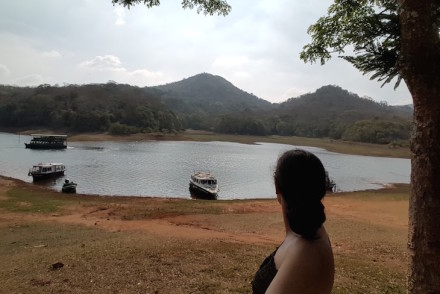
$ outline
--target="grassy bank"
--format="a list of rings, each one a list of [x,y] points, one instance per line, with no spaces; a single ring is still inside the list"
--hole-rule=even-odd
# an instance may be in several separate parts
[[[251,278],[262,261],[283,239],[282,223],[278,203],[273,200],[207,201],[128,197],[104,197],[85,195],[67,195],[22,182],[3,178],[0,182],[0,258],[2,262],[0,269],[0,293],[43,293],[52,292],[77,293],[249,293]],[[335,256],[336,274],[334,293],[405,293],[406,281],[406,248],[409,188],[406,184],[383,190],[329,195],[325,200],[327,216],[326,227],[330,234]],[[62,267],[55,269],[53,264],[62,263]]]

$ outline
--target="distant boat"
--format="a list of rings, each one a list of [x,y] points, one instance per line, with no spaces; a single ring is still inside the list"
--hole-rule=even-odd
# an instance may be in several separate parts
[[[63,175],[64,175],[65,169],[65,165],[61,163],[40,163],[36,165],[29,169],[28,176],[32,176],[34,181],[45,179],[52,177]]]
[[[65,193],[76,193],[76,190],[77,184],[73,182],[66,179],[62,187],[62,192]]]
[[[216,199],[219,191],[217,180],[213,175],[208,172],[199,171],[191,175],[189,187],[190,191],[195,198],[210,199]]]
[[[35,134],[30,135],[33,137],[29,143],[24,143],[26,148],[33,149],[63,149],[67,148],[67,135],[53,135]]]

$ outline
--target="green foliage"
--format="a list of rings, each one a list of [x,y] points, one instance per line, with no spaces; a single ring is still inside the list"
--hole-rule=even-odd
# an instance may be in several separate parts
[[[201,12],[205,14],[213,15],[214,13],[225,16],[229,14],[231,10],[231,6],[227,2],[223,0],[182,0],[182,7],[185,9],[189,8],[190,9],[197,8],[197,13]],[[112,4],[120,4],[126,7],[130,8],[130,6],[142,3],[149,8],[160,5],[160,0],[112,0]]]
[[[387,144],[391,147],[397,147],[397,140],[409,140],[411,128],[411,123],[408,121],[387,121],[375,119],[369,120],[358,121],[347,127],[342,136],[342,139],[350,141],[356,141],[372,143]]]
[[[155,90],[146,89],[125,85],[119,85],[112,83],[77,86],[73,85],[62,87],[54,87],[47,85],[42,85],[36,88],[27,87],[23,88],[4,86],[0,86],[0,127],[7,128],[28,128],[45,127],[51,129],[60,129],[72,132],[104,132],[109,131],[115,134],[129,134],[139,132],[159,132],[163,129],[169,132],[181,131],[182,126],[178,117],[171,111],[165,108],[160,101],[161,93]]]
[[[215,131],[221,133],[232,134],[255,135],[260,135],[262,136],[268,134],[268,131],[264,123],[260,119],[253,117],[246,117],[234,115],[226,115],[220,117],[215,127]]]
[[[138,128],[117,122],[112,124],[111,125],[109,131],[111,134],[116,135],[127,135],[131,134],[138,133]]]
[[[0,86],[0,128],[32,129],[42,126],[49,129],[73,132],[109,132],[116,135],[126,135],[136,133],[174,133],[186,128],[213,131],[224,134],[301,136],[299,137],[341,139],[388,144],[392,149],[395,144],[404,144],[408,139],[411,127],[412,107],[394,107],[382,102],[378,103],[368,98],[361,98],[354,94],[335,86],[325,86],[312,93],[306,94],[279,104],[272,104],[240,90],[222,78],[206,74],[202,74],[178,82],[159,87],[149,88],[141,88],[112,83],[95,85],[56,87],[45,85],[35,88],[23,88]]]
[[[382,86],[397,76],[396,89],[402,78],[399,73],[400,35],[400,29],[397,11],[397,1],[393,0],[337,0],[329,7],[327,16],[319,18],[315,24],[309,27],[308,32],[312,37],[312,42],[304,47],[299,57],[306,62],[314,62],[318,60],[323,64],[335,53],[352,64],[364,74],[372,74],[370,78],[383,82]],[[344,55],[347,47],[355,53],[350,55]]]
[[[378,118],[388,121],[396,121],[400,123],[403,119],[407,125],[410,125],[412,111],[410,108],[390,106],[384,103],[378,103],[368,98],[362,98],[355,94],[347,91],[335,86],[326,86],[319,89],[314,93],[306,94],[299,97],[290,99],[280,104],[275,114],[271,119],[274,124],[271,128],[273,134],[308,137],[327,137],[335,139],[341,139],[345,129],[358,121],[367,120],[371,120]],[[409,129],[408,132],[400,136],[398,139],[407,140],[409,133]]]

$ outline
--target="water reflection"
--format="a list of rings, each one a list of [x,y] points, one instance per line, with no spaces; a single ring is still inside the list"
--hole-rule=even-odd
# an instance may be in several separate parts
[[[283,152],[294,147],[289,145],[264,143],[256,145],[250,145],[222,142],[211,142],[207,143],[191,142],[70,142],[67,150],[39,150],[25,149],[23,143],[31,139],[21,135],[21,140],[15,135],[0,133],[0,174],[30,182],[33,180],[27,176],[28,169],[34,164],[41,162],[60,162],[66,165],[66,178],[78,183],[77,192],[91,194],[149,196],[191,198],[188,188],[190,176],[194,171],[201,170],[209,171],[217,177],[220,189],[218,199],[275,198],[272,175],[278,156]],[[380,188],[389,183],[409,183],[410,171],[410,161],[405,159],[381,158],[338,154],[311,147],[301,147],[314,153],[321,159],[331,178],[336,182],[338,190],[348,191]],[[48,186],[60,191],[63,179],[59,179],[55,183],[51,182]]]

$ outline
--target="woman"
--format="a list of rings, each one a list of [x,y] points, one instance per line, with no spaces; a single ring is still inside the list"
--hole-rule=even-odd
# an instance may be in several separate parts
[[[326,192],[326,177],[325,170],[320,160],[312,153],[302,150],[292,150],[286,152],[279,158],[274,176],[277,198],[282,210],[286,234],[283,242],[263,263],[255,275],[252,285],[253,293],[331,293],[334,279],[334,263],[332,250],[328,235],[323,225],[326,218],[321,200]]]

